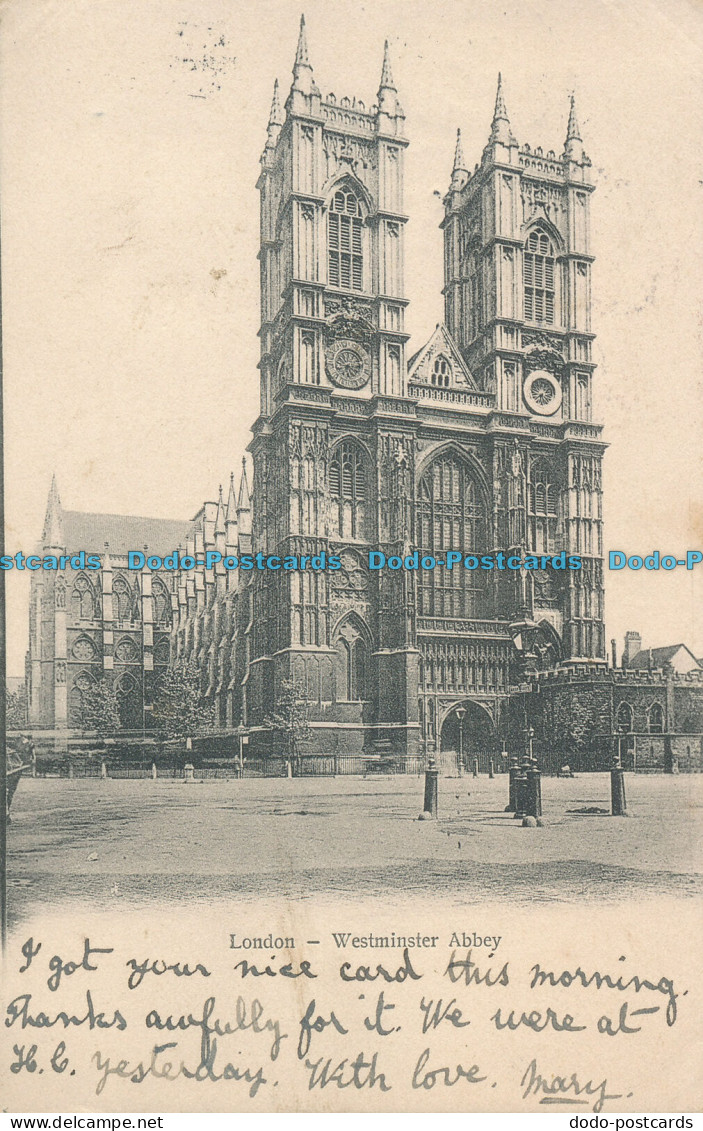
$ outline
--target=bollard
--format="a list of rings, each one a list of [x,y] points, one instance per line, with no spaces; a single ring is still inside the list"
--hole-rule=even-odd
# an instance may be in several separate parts
[[[519,770],[519,764],[517,758],[512,757],[509,768],[509,797],[508,804],[505,808],[504,812],[515,812],[516,806],[516,788],[515,784],[517,775]]]
[[[437,819],[438,809],[438,778],[439,772],[434,758],[430,758],[425,774],[425,780],[423,812],[430,813],[433,818]]]
[[[479,777],[479,762],[478,758],[474,758],[472,762],[472,771],[473,777]]]
[[[155,763],[152,763],[151,774],[153,780],[157,780],[157,768]]]
[[[489,767],[488,774],[489,778],[493,779],[495,775],[494,774],[494,762],[492,758],[489,761]]]
[[[187,763],[184,767],[184,780],[187,782],[194,782],[194,767],[192,763]]]
[[[526,773],[527,780],[526,791],[526,815],[538,818],[542,816],[541,781],[541,773],[534,762],[530,766]]]
[[[515,805],[514,818],[521,819],[527,815],[527,801],[528,779],[527,772],[529,768],[529,758],[526,757],[518,769],[515,780]]]
[[[624,772],[618,758],[615,762],[611,771],[611,815],[616,816],[622,816],[626,814],[627,810],[624,779]]]
[[[104,760],[101,764],[101,779],[107,779],[108,775],[106,762],[105,764]]]
[[[69,761],[68,771],[68,775],[69,779],[73,779],[74,775],[73,763]]]

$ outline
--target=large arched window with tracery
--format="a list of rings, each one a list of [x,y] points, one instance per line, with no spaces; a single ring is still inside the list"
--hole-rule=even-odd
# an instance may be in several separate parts
[[[556,262],[554,246],[550,237],[543,228],[537,228],[530,232],[525,246],[523,272],[524,276],[524,315],[526,321],[549,325],[555,324],[556,274]]]
[[[554,472],[545,460],[537,459],[531,462],[528,490],[528,521],[530,541],[529,548],[538,554],[551,553],[555,550],[558,518],[558,498]]]
[[[337,700],[351,702],[362,701],[368,698],[369,670],[369,650],[359,623],[353,618],[348,618],[340,627],[336,635],[335,648],[337,655]]]
[[[129,622],[131,618],[133,599],[132,589],[126,579],[120,573],[114,577],[112,590],[113,596],[113,619],[118,622]]]
[[[418,541],[421,554],[445,559],[448,550],[460,550],[466,555],[480,555],[486,551],[485,510],[478,482],[471,467],[455,453],[448,453],[435,460],[425,472],[420,480],[417,505]],[[480,569],[468,570],[461,563],[450,570],[442,566],[429,570],[420,570],[418,575],[419,615],[456,618],[479,616],[482,612],[483,575]]]
[[[130,673],[126,672],[121,675],[116,684],[116,688],[121,724],[122,728],[128,730],[135,730],[143,726],[142,696],[140,686]]]
[[[352,539],[363,538],[365,534],[365,524],[368,487],[365,457],[361,447],[353,441],[342,441],[335,449],[330,461],[329,472],[329,484],[331,511],[332,536]]]
[[[79,574],[75,581],[72,591],[71,600],[71,611],[74,619],[93,620],[99,617],[97,598],[95,590],[92,584],[84,574]]]
[[[346,186],[336,191],[330,203],[328,214],[328,284],[333,287],[361,291],[363,287],[363,224],[361,202],[351,187]]]
[[[171,621],[171,604],[170,595],[164,583],[156,577],[152,582],[153,609],[154,623],[162,627],[170,627]]]

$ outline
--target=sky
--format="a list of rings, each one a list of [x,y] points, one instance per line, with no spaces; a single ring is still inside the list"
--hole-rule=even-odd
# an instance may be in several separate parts
[[[41,532],[52,472],[65,508],[188,519],[239,468],[258,409],[258,172],[274,78],[289,88],[301,6],[281,0],[245,5],[221,0],[7,0],[0,4],[0,142],[7,550],[30,552]],[[703,9],[694,2],[637,0],[476,0],[358,4],[318,0],[305,5],[311,61],[320,90],[374,102],[380,76],[384,38],[388,38],[410,146],[406,171],[406,284],[410,357],[442,318],[441,197],[448,187],[457,125],[469,164],[478,161],[490,127],[498,71],[502,71],[507,107],[518,142],[562,152],[571,91],[575,92],[584,145],[593,161],[597,190],[592,199],[596,418],[605,424],[605,547],[644,555],[656,549],[677,555],[703,546],[701,329],[703,145]],[[607,639],[637,628],[649,647],[684,641],[703,656],[703,566],[698,573],[606,573]],[[22,674],[27,640],[28,574],[8,574],[8,674]]]

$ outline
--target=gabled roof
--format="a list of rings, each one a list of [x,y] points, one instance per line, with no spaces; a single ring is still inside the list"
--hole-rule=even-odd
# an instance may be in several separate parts
[[[437,356],[444,354],[452,365],[453,371],[452,384],[459,387],[464,386],[469,390],[478,391],[478,387],[465,363],[445,325],[440,323],[424,346],[413,355],[408,364],[408,381],[429,385],[433,364]]]
[[[62,514],[64,542],[67,552],[73,553],[83,550],[87,552],[104,553],[106,541],[109,545],[109,555],[126,555],[129,550],[142,550],[145,544],[152,553],[160,556],[184,544],[190,524],[184,521],[112,514],[105,514],[64,510]]]
[[[627,664],[628,669],[643,670],[665,668],[682,649],[686,652],[694,664],[700,665],[697,659],[686,645],[681,643],[670,646],[640,650]]]

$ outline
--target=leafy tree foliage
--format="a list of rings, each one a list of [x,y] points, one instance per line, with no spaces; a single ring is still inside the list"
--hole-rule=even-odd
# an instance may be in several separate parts
[[[114,685],[104,677],[82,691],[80,714],[80,725],[84,731],[95,731],[100,738],[115,734],[121,728],[121,721],[118,696]]]
[[[311,740],[312,734],[308,721],[309,703],[301,686],[290,680],[281,681],[276,703],[276,710],[264,718],[264,726],[271,731],[290,759],[295,770],[299,769],[300,747]]]
[[[204,702],[201,690],[201,673],[196,663],[190,661],[177,663],[170,667],[161,678],[157,687],[153,709],[153,717],[155,724],[169,739],[186,738],[215,726],[215,712],[214,705]]]

